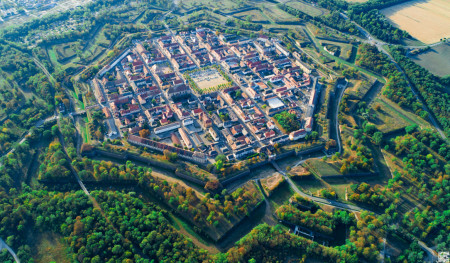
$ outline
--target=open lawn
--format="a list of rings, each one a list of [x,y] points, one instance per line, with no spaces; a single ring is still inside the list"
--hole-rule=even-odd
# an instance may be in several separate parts
[[[298,21],[300,20],[296,17],[292,15],[285,12],[273,4],[265,4],[260,6],[261,9],[265,15],[275,23],[280,22],[293,22]]]
[[[377,127],[381,132],[385,133],[408,126],[413,124],[417,124],[422,128],[431,128],[430,124],[425,120],[411,112],[406,111],[401,108],[396,104],[392,102],[383,96],[378,96],[374,101],[373,106],[375,107],[378,103],[381,107],[381,111],[371,110],[371,115],[372,113],[376,114],[376,118],[373,120],[371,120]]]
[[[328,14],[329,12],[328,10],[317,7],[302,1],[296,0],[290,0],[286,1],[279,1],[293,8],[300,10],[305,13],[309,15],[314,17]]]
[[[415,1],[410,1],[381,10],[381,11],[393,25],[408,32],[413,37],[427,44],[438,42],[442,38],[450,36],[450,5],[448,0],[413,0]]]
[[[365,79],[361,79],[355,80],[353,79],[349,80],[348,86],[347,87],[345,91],[345,94],[351,95],[351,96],[361,100],[366,93],[367,93],[371,86],[370,80],[367,78],[363,78]],[[365,74],[361,76],[365,77]]]
[[[329,163],[319,159],[311,159],[306,162],[305,161],[305,166],[313,173],[319,176],[326,176],[342,174],[339,172],[340,166],[337,164]]]
[[[268,20],[266,16],[259,11],[257,10],[249,10],[251,11],[242,12],[234,14],[233,16],[243,20],[247,20],[248,16],[250,19],[250,21],[258,23],[259,22],[269,22],[266,20]]]
[[[282,184],[272,192],[271,196],[267,199],[269,200],[272,212],[276,212],[274,211],[279,207],[284,204],[288,204],[290,198],[295,192],[290,188],[289,184],[285,183],[283,184]]]
[[[246,7],[242,2],[240,2],[229,0],[215,1],[217,0],[182,0],[184,1],[180,1],[179,7],[184,10],[188,10],[201,7],[206,7],[212,9],[217,9],[223,12],[230,12],[234,10],[239,8]]]
[[[370,114],[376,117],[369,120],[378,127],[376,128],[384,133],[387,133],[399,129],[403,128],[414,123],[405,116],[401,114],[392,107],[387,101],[377,98],[376,98],[373,105],[380,105],[381,109],[378,111],[371,108]]]
[[[340,43],[339,42],[327,41],[320,40],[319,42],[323,45],[332,45],[337,46],[341,49],[340,50],[338,57],[348,61],[352,56],[353,48],[354,47],[350,44]]]
[[[265,178],[260,180],[263,189],[266,195],[270,197],[273,192],[273,191],[277,189],[280,185],[284,183],[284,179],[282,175],[280,173],[276,173],[271,176]]]
[[[57,56],[58,61],[61,63],[74,57],[76,54],[74,50],[74,47],[72,43],[63,43],[65,44],[55,45],[53,48]]]
[[[33,232],[28,239],[32,239],[31,244],[33,244],[31,248],[34,261],[37,263],[46,263],[50,262],[67,263],[71,262],[68,252],[68,247],[63,241],[63,237],[57,234],[48,232],[42,233],[37,233]]]
[[[450,43],[445,43],[434,47],[427,51],[415,56],[409,56],[412,60],[421,66],[427,69],[432,73],[438,76],[442,77],[450,74]]]

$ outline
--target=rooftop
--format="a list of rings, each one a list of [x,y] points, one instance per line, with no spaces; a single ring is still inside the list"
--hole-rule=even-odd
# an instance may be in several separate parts
[[[274,109],[279,108],[284,106],[283,102],[278,98],[270,98],[272,99],[268,99],[267,102],[269,106],[270,107]]]

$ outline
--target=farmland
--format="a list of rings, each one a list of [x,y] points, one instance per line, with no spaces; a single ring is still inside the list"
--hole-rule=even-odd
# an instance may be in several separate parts
[[[381,11],[393,25],[408,32],[413,37],[427,44],[438,42],[442,38],[450,36],[450,7],[447,0],[414,0],[416,1],[411,1],[381,10]]]
[[[445,76],[450,74],[450,61],[448,58],[448,54],[450,54],[450,44],[446,43],[434,47],[427,51],[415,56],[409,56],[412,60],[421,66],[427,69],[432,73],[439,76]]]

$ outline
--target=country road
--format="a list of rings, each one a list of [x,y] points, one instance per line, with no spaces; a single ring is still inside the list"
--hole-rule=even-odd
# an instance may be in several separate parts
[[[369,40],[365,42],[376,46],[379,51],[387,55],[391,61],[396,67],[400,72],[406,81],[407,81],[408,85],[416,98],[422,105],[423,110],[427,112],[431,123],[438,132],[443,139],[447,141],[447,138],[440,126],[436,120],[433,113],[429,110],[425,102],[420,95],[416,88],[411,84],[410,80],[402,68],[398,64],[389,52],[384,49],[384,46],[390,46],[391,44],[385,42],[375,38],[363,27],[357,23],[351,20],[348,16],[343,13],[340,13],[340,16],[356,25],[359,31]],[[402,47],[407,48],[422,48],[427,46],[404,46]],[[439,42],[429,45],[431,47],[439,45],[445,42]]]
[[[310,195],[305,193],[298,188],[292,180],[278,165],[275,161],[270,162],[276,170],[281,174],[282,174],[285,179],[293,190],[298,194],[303,197],[310,199],[315,202],[324,204],[332,206],[353,212],[359,212],[363,210],[368,210],[355,205],[353,205],[342,203],[337,201],[324,198],[316,197]],[[376,214],[378,213],[373,212]]]
[[[18,257],[14,251],[13,251],[11,247],[9,247],[0,237],[0,251],[4,249],[8,250],[8,251],[13,257],[16,263],[20,263],[20,261]]]

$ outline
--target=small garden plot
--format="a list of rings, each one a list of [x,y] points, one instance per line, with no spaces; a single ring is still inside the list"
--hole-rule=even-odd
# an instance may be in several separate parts
[[[185,79],[187,80],[192,89],[194,89],[197,93],[202,94],[214,92],[223,89],[227,88],[232,86],[232,82],[230,77],[223,72],[218,66],[211,66],[213,67],[208,67],[187,72],[184,75]]]
[[[260,181],[265,194],[268,196],[272,196],[271,195],[275,189],[279,187],[280,185],[284,183],[285,179],[283,177],[280,173],[276,173],[273,175],[263,179]]]

